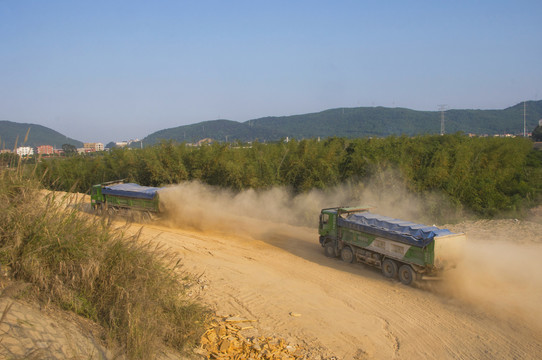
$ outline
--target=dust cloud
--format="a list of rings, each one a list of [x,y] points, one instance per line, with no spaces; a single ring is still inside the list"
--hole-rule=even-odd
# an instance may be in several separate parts
[[[542,264],[542,223],[514,220],[485,220],[487,221],[467,222],[455,226],[461,228],[467,232],[468,240],[465,245],[463,259],[456,268],[445,275],[445,279],[442,285],[445,294],[459,300],[477,310],[483,310],[503,319],[511,319],[520,321],[531,325],[538,330],[542,330]]]
[[[428,205],[409,193],[393,174],[382,174],[371,183],[342,184],[326,191],[316,190],[294,196],[289,189],[277,187],[263,191],[247,190],[239,193],[194,182],[187,182],[166,188],[159,194],[167,216],[163,221],[167,226],[260,239],[267,237],[280,236],[286,226],[298,228],[292,242],[296,239],[314,239],[314,245],[318,246],[316,235],[319,211],[327,207],[367,205],[374,206],[373,212],[420,223],[428,223],[424,213]],[[443,226],[455,232],[465,232],[467,236],[463,259],[454,270],[450,271],[436,291],[443,297],[443,302],[450,298],[473,310],[479,310],[504,319],[519,319],[531,324],[533,328],[542,329],[542,261],[542,220],[534,221],[502,220],[466,221],[453,225]],[[430,206],[447,206],[444,198],[435,195],[424,200],[433,202]]]
[[[319,211],[323,207],[330,206],[325,194],[316,191],[305,194],[294,196],[286,188],[274,188],[262,191],[248,190],[239,193],[195,182],[187,182],[161,190],[160,194],[161,204],[167,217],[165,221],[172,227],[188,228],[206,232],[218,232],[253,237],[257,238],[262,231],[263,222],[268,228],[272,223],[278,228],[283,224],[312,227],[316,229]],[[345,201],[343,197],[333,200],[333,206],[339,205]]]
[[[256,220],[273,223],[278,227],[283,224],[313,228],[316,232],[320,210],[327,207],[348,206],[374,206],[373,212],[412,221],[420,221],[424,212],[419,199],[407,192],[397,181],[393,173],[383,175],[369,183],[354,183],[338,185],[327,190],[313,190],[306,193],[294,195],[288,188],[280,187],[257,191],[251,189],[240,192],[233,192],[226,189],[211,186],[196,182],[187,182],[166,188],[160,192],[161,205],[164,209],[170,226],[188,228],[204,231],[231,232],[257,236],[261,231],[252,224]]]

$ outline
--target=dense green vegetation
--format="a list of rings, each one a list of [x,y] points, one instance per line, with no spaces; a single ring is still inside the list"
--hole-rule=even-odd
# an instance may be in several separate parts
[[[20,160],[20,158],[17,154],[13,153],[1,153],[0,156],[0,167],[5,168],[3,167],[17,166]]]
[[[246,188],[267,189],[276,186],[291,187],[293,194],[315,189],[327,189],[342,183],[369,182],[387,171],[396,172],[401,185],[411,193],[421,197],[437,193],[447,198],[454,212],[468,211],[483,217],[491,217],[503,214],[521,216],[521,211],[540,202],[542,191],[542,152],[534,150],[531,141],[521,138],[473,138],[456,134],[443,136],[393,137],[374,139],[357,139],[331,138],[324,141],[306,140],[265,144],[217,143],[199,148],[166,142],[142,149],[116,149],[102,156],[44,160],[37,166],[46,187],[61,190],[71,189],[86,192],[94,184],[106,181],[125,178],[143,185],[158,186],[194,180],[239,191]],[[427,209],[434,217],[443,216],[442,207],[432,207]]]
[[[183,296],[187,275],[179,270],[178,259],[149,243],[143,242],[137,236],[126,236],[122,230],[112,229],[103,218],[90,217],[79,209],[80,203],[71,201],[70,195],[65,197],[53,192],[44,192],[35,176],[22,174],[23,167],[12,169],[0,169],[0,264],[3,270],[8,269],[10,278],[16,281],[32,284],[25,296],[35,297],[47,304],[51,303],[100,323],[106,329],[105,337],[112,349],[119,349],[117,355],[131,359],[147,359],[156,358],[165,346],[181,351],[187,346],[194,344],[202,333],[207,310]]]

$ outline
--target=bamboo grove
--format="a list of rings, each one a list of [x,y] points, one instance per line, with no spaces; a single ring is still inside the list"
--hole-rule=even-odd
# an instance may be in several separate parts
[[[100,154],[40,160],[37,169],[45,186],[52,189],[87,192],[92,184],[118,179],[126,179],[146,186],[159,186],[193,180],[238,191],[245,189],[266,189],[276,186],[288,187],[295,194],[315,189],[328,189],[338,184],[369,181],[382,172],[393,170],[410,193],[421,195],[437,192],[445,196],[453,207],[466,210],[480,217],[492,217],[504,214],[518,216],[526,209],[540,204],[542,191],[542,151],[534,150],[532,141],[522,138],[467,137],[461,134],[439,136],[397,137],[355,139],[331,138],[321,141],[314,139],[272,143],[219,143],[198,147],[166,142],[141,149],[116,149]]]

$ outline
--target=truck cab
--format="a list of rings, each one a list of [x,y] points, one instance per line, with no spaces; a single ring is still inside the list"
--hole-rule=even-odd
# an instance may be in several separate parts
[[[363,207],[344,207],[326,208],[321,210],[319,221],[319,233],[320,237],[319,241],[322,246],[325,246],[326,242],[339,240],[340,234],[338,233],[337,220],[339,216],[347,216],[352,213],[367,211],[373,207]]]
[[[319,225],[320,245],[324,246],[325,239],[337,239],[337,208],[331,209],[322,209],[320,216]]]
[[[104,195],[102,193],[102,186],[101,184],[99,185],[93,185],[91,189],[91,205],[92,209],[96,209],[100,207],[105,201]]]
[[[96,209],[105,208],[106,204],[106,198],[102,191],[105,186],[125,183],[126,179],[117,180],[106,182],[100,184],[92,185],[90,193],[91,197],[91,205],[92,209]]]

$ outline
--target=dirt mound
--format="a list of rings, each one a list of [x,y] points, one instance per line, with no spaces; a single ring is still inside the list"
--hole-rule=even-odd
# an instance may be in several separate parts
[[[99,327],[92,323],[70,313],[61,311],[20,300],[14,299],[20,291],[24,291],[25,285],[10,282],[4,276],[0,281],[1,292],[0,297],[0,311],[1,315],[0,324],[0,358],[7,359],[105,359],[114,358],[102,345],[99,340]]]

